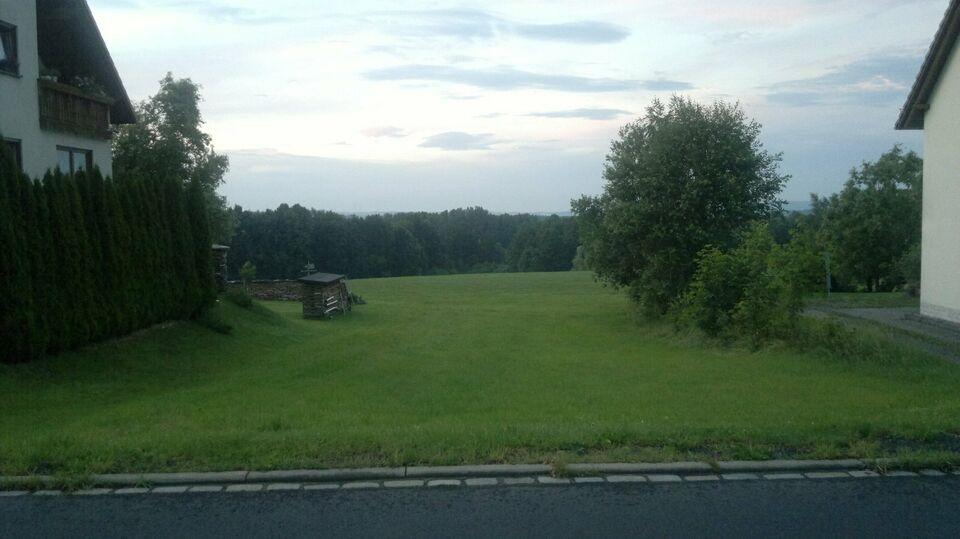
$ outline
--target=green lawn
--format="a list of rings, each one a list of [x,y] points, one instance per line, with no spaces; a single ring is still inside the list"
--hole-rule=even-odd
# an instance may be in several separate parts
[[[834,292],[829,295],[819,294],[808,299],[810,307],[823,307],[840,309],[851,308],[904,308],[908,307],[919,308],[919,297],[911,297],[902,292],[883,292],[871,293],[867,292],[845,293]]]
[[[77,475],[91,472],[256,469],[433,463],[512,462],[733,457],[878,455],[889,449],[890,439],[920,446],[960,430],[960,368],[931,359],[914,358],[882,365],[840,361],[776,349],[753,353],[702,346],[661,326],[642,325],[623,296],[595,284],[587,273],[448,276],[354,281],[351,286],[369,302],[334,321],[302,321],[298,303],[270,303],[249,312],[226,303],[217,309],[235,327],[233,335],[221,335],[191,323],[173,324],[116,342],[26,365],[0,367],[0,474],[53,473]]]

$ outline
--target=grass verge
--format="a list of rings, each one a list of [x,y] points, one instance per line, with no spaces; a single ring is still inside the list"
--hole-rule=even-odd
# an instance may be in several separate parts
[[[664,325],[639,323],[625,297],[596,285],[587,273],[446,276],[364,280],[351,283],[368,303],[333,321],[303,321],[298,303],[258,303],[250,310],[222,301],[214,314],[234,329],[222,335],[193,323],[179,323],[44,361],[0,368],[0,475],[59,474],[69,478],[109,472],[257,470],[355,466],[527,462],[714,460],[789,457],[884,457],[908,451],[942,456],[955,453],[960,420],[960,368],[918,352],[894,352],[881,361],[840,359],[824,351],[800,353],[783,346],[751,351],[705,345]]]

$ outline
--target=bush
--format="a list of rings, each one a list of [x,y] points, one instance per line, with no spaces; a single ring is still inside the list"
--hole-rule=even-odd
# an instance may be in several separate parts
[[[766,223],[760,223],[751,228],[744,236],[739,246],[727,252],[711,247],[701,252],[697,262],[697,268],[690,286],[678,304],[678,321],[696,326],[711,337],[744,338],[755,346],[768,339],[788,336],[795,330],[802,307],[802,295],[812,287],[818,258],[804,241],[798,240],[785,246],[778,246]]]
[[[212,309],[207,309],[197,317],[196,316],[195,322],[202,326],[221,334],[227,335],[232,333],[233,328],[230,324],[223,320],[217,312]]]
[[[244,309],[250,309],[254,306],[253,298],[244,291],[236,288],[232,288],[226,292],[223,297],[228,301]]]
[[[21,174],[4,148],[0,147],[0,276],[0,362],[20,362],[124,334],[167,320],[194,318],[210,306],[216,297],[208,226],[201,190],[187,189],[179,180],[156,177],[103,178],[97,170],[71,176],[52,171],[36,182]]]

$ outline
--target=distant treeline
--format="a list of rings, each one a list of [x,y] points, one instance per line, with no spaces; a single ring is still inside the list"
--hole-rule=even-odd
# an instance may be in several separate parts
[[[0,151],[0,320],[0,362],[25,361],[130,332],[162,321],[194,317],[214,302],[216,296],[204,191],[195,181],[190,187],[175,179],[129,176],[105,180],[98,171],[73,176],[50,172],[41,180],[32,180],[20,173],[8,152]]]
[[[237,279],[240,266],[249,261],[257,267],[257,278],[277,279],[299,277],[309,262],[319,271],[342,273],[354,278],[487,272],[528,271],[562,271],[571,269],[579,241],[575,220],[571,217],[493,214],[481,208],[469,208],[433,213],[420,212],[364,216],[351,216],[283,204],[275,210],[247,211],[235,206],[234,215],[237,224],[229,256],[229,276]]]

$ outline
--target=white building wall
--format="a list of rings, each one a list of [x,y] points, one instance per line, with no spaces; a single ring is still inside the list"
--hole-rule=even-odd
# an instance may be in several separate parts
[[[925,315],[960,323],[960,44],[954,50],[930,100],[930,109],[925,113],[924,126],[923,232],[922,245],[921,312]]]
[[[21,139],[24,170],[30,177],[40,177],[49,169],[56,168],[58,161],[57,146],[63,146],[92,150],[94,162],[105,175],[112,175],[112,152],[109,140],[94,139],[58,132],[41,130],[39,123],[39,94],[37,81],[39,77],[39,62],[37,32],[36,2],[32,0],[0,0],[0,20],[17,26],[18,52],[20,67],[19,77],[14,77],[0,72],[0,134],[3,138]]]

